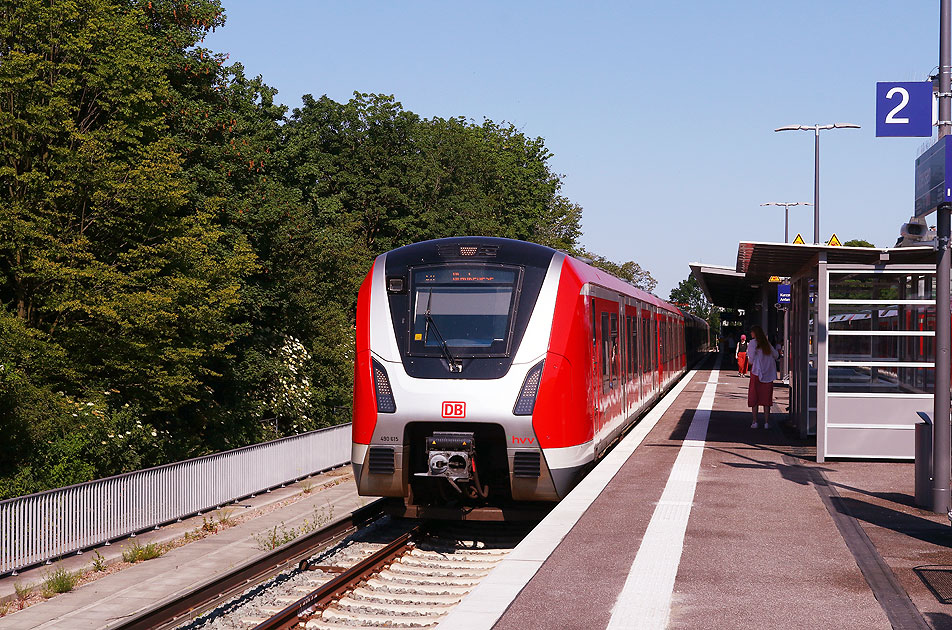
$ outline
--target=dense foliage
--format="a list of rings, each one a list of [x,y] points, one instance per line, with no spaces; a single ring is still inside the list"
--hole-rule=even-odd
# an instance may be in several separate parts
[[[690,313],[707,321],[713,336],[719,333],[721,320],[721,310],[708,302],[696,279],[693,274],[689,274],[686,279],[679,282],[678,286],[670,291],[668,300]]]
[[[357,287],[376,254],[414,241],[460,234],[482,234],[529,240],[578,253],[581,209],[560,194],[561,178],[552,171],[543,139],[527,137],[511,125],[454,118],[421,119],[387,95],[357,94],[346,104],[305,95],[302,107],[289,114],[261,78],[247,78],[242,67],[201,46],[205,35],[225,22],[219,0],[1,0],[0,11],[0,415],[5,455],[0,460],[0,498],[74,483],[341,422],[349,419],[354,311]],[[655,281],[633,261],[620,266],[593,255],[597,263],[653,290]]]

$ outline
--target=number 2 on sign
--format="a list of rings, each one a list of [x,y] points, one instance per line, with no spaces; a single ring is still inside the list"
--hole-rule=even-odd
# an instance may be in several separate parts
[[[884,122],[888,124],[909,124],[909,117],[896,117],[897,114],[909,104],[909,93],[905,88],[899,87],[894,87],[887,92],[886,97],[887,100],[892,100],[894,95],[899,95],[901,99],[900,103],[889,112],[886,117]]]

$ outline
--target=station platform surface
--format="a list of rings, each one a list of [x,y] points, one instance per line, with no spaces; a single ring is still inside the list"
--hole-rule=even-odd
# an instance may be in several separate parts
[[[734,628],[952,628],[952,529],[946,516],[914,507],[914,465],[908,462],[815,461],[815,440],[801,441],[792,427],[785,425],[788,389],[777,386],[769,429],[753,428],[746,396],[749,380],[737,375],[735,366],[712,370],[713,356],[684,378],[529,536],[437,627],[455,630],[493,628],[497,630],[659,628],[711,629]]]

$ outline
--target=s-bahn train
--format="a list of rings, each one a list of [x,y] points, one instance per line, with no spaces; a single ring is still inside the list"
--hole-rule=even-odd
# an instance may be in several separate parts
[[[461,517],[480,507],[514,509],[562,499],[606,450],[709,344],[707,323],[582,261],[548,247],[503,238],[463,237],[433,240],[405,246],[378,256],[363,282],[358,296],[354,389],[352,463],[360,495],[403,498],[403,515],[422,516],[453,507]]]

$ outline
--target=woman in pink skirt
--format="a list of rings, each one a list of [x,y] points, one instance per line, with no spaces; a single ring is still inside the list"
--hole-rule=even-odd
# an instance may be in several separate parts
[[[752,339],[748,345],[747,358],[751,373],[748,392],[748,404],[752,412],[752,420],[751,428],[758,428],[759,423],[758,412],[758,407],[762,406],[764,410],[764,429],[769,428],[769,415],[772,404],[773,382],[777,377],[776,360],[779,356],[778,351],[771,346],[761,326],[753,326],[751,330]]]

